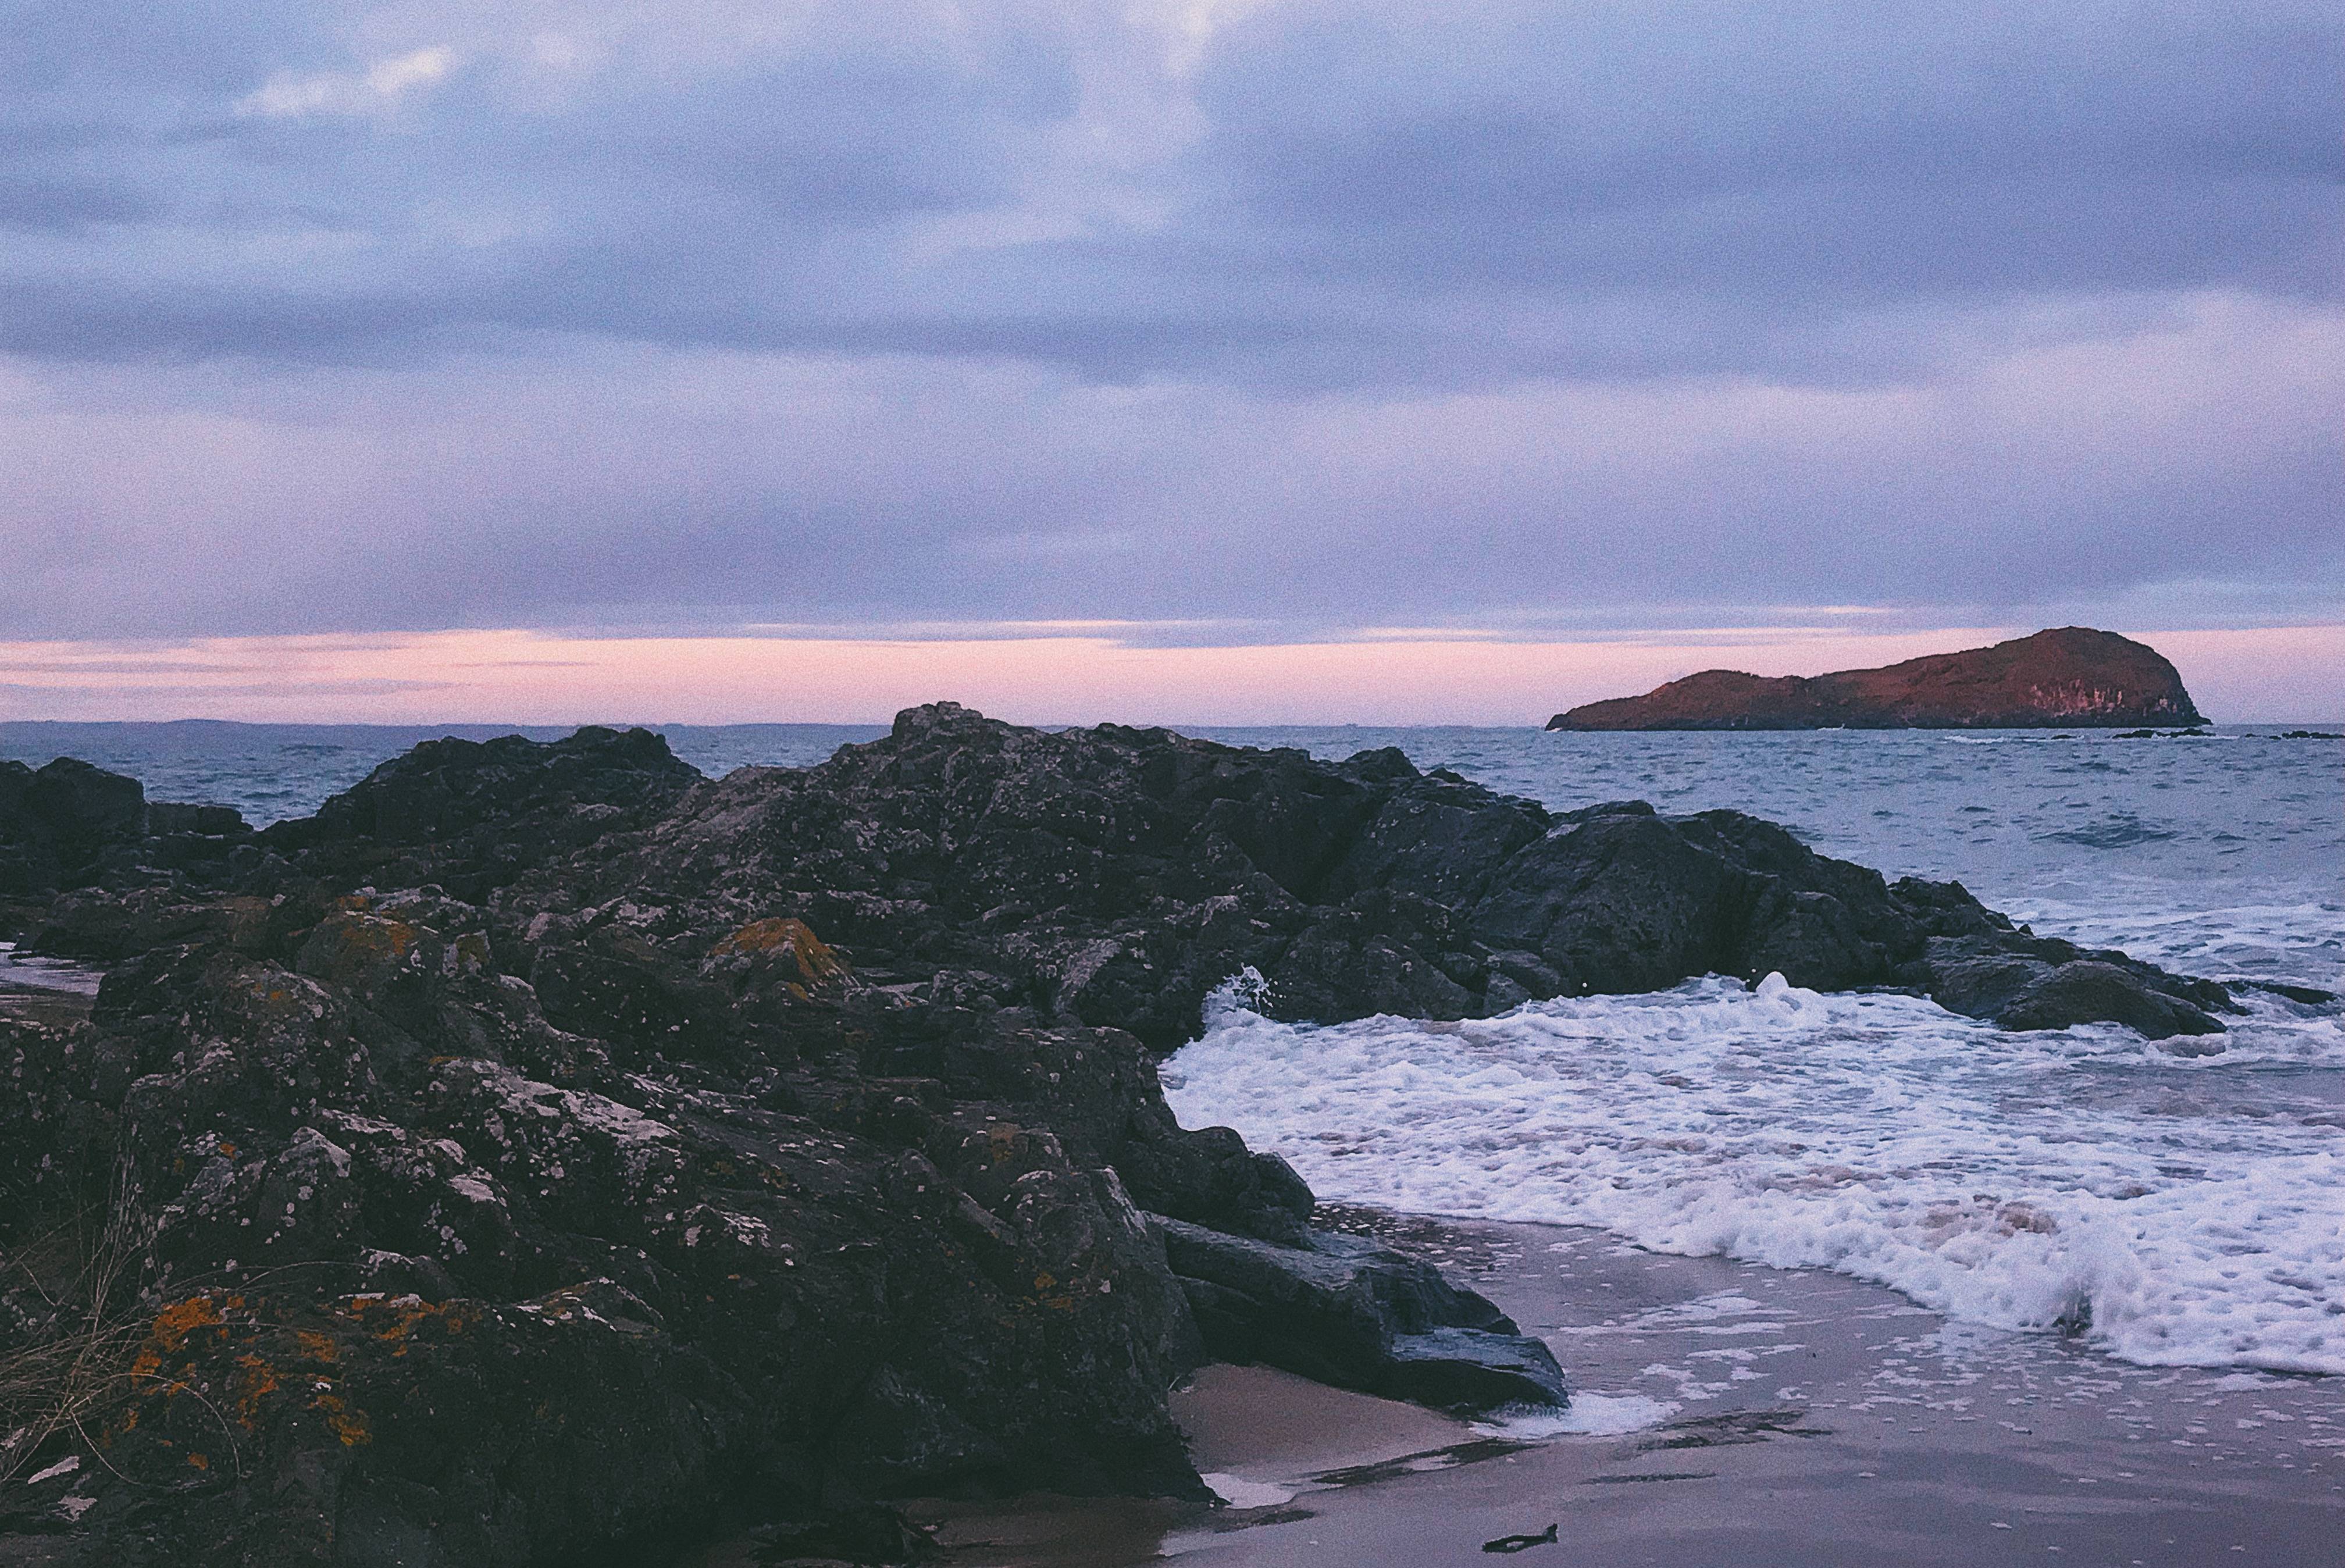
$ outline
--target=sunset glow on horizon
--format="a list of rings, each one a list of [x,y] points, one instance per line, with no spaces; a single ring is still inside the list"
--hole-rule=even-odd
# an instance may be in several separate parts
[[[1535,725],[1578,703],[1636,693],[1703,668],[1810,675],[1981,646],[2035,629],[2024,626],[1864,634],[1826,627],[1675,632],[1571,641],[1399,634],[1343,641],[1237,646],[1146,646],[1100,634],[892,638],[767,635],[614,636],[515,629],[371,636],[221,638],[168,643],[0,643],[0,720],[164,720],[198,718],[250,721],[487,724],[878,722],[918,702],[951,698],[1011,721],[1039,723]],[[2324,720],[2345,713],[2345,626],[2137,633],[2175,662],[2201,707],[2218,722]]]

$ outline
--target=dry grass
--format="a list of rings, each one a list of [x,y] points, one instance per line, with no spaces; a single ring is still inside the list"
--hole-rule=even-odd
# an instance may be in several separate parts
[[[61,1222],[0,1254],[0,1286],[18,1289],[36,1318],[27,1337],[0,1352],[0,1482],[17,1475],[51,1438],[68,1430],[88,1441],[88,1426],[129,1389],[132,1364],[145,1325],[137,1305],[152,1229],[137,1210],[126,1169],[115,1170],[101,1199],[76,1207]]]

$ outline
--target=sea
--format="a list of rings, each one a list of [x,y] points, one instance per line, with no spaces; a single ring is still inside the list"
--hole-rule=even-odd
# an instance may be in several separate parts
[[[1836,1271],[1888,1287],[1959,1323],[2066,1335],[2136,1364],[2345,1374],[2345,1009],[2250,987],[2217,1054],[2185,1055],[2112,1024],[2013,1034],[1903,994],[1834,994],[1708,976],[1660,993],[1532,1003],[1497,1018],[1460,1023],[1380,1017],[1325,1027],[1277,1023],[1251,1011],[1242,976],[1209,1003],[1198,1038],[1162,1064],[1171,1104],[1186,1125],[1226,1125],[1290,1160],[1324,1200],[1426,1216],[1591,1227],[1651,1251]],[[1951,878],[2032,928],[2214,978],[2345,991],[2345,742],[2283,734],[2336,725],[2234,727],[2134,739],[2108,731],[1576,734],[1507,728],[1198,728],[1207,738],[1335,758],[1382,746],[1559,809],[1639,798],[1669,813],[1729,807],[1784,823],[1816,850],[1898,874]],[[231,804],[257,823],[304,813],[420,739],[509,729],[193,724],[0,724],[0,758],[76,756],[143,779],[152,799]],[[711,774],[750,763],[803,767],[885,731],[878,726],[661,727],[677,753]]]

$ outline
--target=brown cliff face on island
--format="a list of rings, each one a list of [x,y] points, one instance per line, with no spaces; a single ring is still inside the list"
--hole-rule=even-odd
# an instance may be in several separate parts
[[[1903,728],[2103,727],[2205,723],[2172,665],[2154,649],[2113,633],[2066,626],[1974,650],[1917,658],[1880,668],[1837,672],[1813,677],[1765,677],[1728,670],[1705,671],[1662,686],[1641,697],[1599,701],[1557,715],[1546,727],[1551,730]]]

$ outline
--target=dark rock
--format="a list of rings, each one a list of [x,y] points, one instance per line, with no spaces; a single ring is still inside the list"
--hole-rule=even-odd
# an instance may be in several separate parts
[[[2161,722],[2204,724],[2172,664],[2146,646],[2109,632],[2066,626],[1978,649],[1914,659],[1882,668],[1837,672],[1814,677],[1763,677],[1726,670],[1706,671],[1670,682],[1641,697],[1591,703],[1556,716],[1546,728],[1556,730],[1741,729],[2117,727]]]
[[[218,839],[242,839],[253,830],[234,808],[214,805],[159,803],[150,804],[147,809],[147,831],[155,836],[185,834]]]
[[[2234,986],[2262,991],[2301,1005],[2319,1006],[2335,1003],[2340,999],[2336,993],[2321,989],[2270,981],[2243,980],[2231,983]]]
[[[801,1022],[824,1064],[760,1072],[757,1088],[698,1071],[653,1079],[591,1066],[616,1052],[568,1041],[537,1014],[526,984],[490,970],[461,936],[371,911],[312,933],[295,970],[215,947],[157,951],[110,972],[93,1023],[65,1043],[16,1027],[0,1033],[0,1155],[33,1188],[0,1226],[0,1249],[19,1247],[67,1172],[122,1154],[154,1237],[134,1337],[172,1381],[229,1391],[230,1430],[207,1432],[208,1414],[133,1393],[106,1419],[110,1463],[145,1488],[87,1515],[79,1561],[399,1561],[424,1549],[451,1564],[549,1560],[706,1518],[726,1499],[814,1499],[966,1486],[1196,1492],[1162,1396],[1202,1355],[1187,1302],[1112,1171],[1072,1158],[1030,1104],[953,1096],[1022,1081],[1084,1045],[987,1031],[990,1073],[879,1099],[833,1012]],[[257,1479],[293,1468],[310,1479],[291,1492],[228,1485],[163,1508],[150,1492],[194,1450]],[[786,1460],[807,1478],[795,1492],[762,1478]],[[574,1068],[569,1084],[534,1074],[549,1056]]]
[[[70,758],[59,758],[35,770],[19,762],[0,760],[0,895],[23,896],[87,885],[103,873],[109,856],[130,850],[146,836],[147,809],[140,783]]]
[[[1492,1553],[1517,1553],[1538,1545],[1558,1543],[1559,1525],[1552,1522],[1538,1533],[1518,1533],[1488,1540],[1482,1543],[1481,1551]]]
[[[854,954],[868,982],[952,988],[988,1005],[1026,1007],[1061,1022],[1126,1028],[1160,1050],[1193,1036],[1207,993],[1250,967],[1267,982],[1256,1004],[1281,1018],[1334,1020],[1383,1011],[1438,1019],[1486,1015],[1538,997],[1661,987],[1710,971],[1824,987],[1897,983],[1931,936],[2007,932],[2010,926],[1954,883],[1884,882],[1875,872],[1815,854],[1781,828],[1731,811],[1667,820],[1642,802],[1612,803],[1560,816],[1456,779],[1406,772],[1375,752],[1336,765],[1118,727],[1044,734],[995,723],[950,704],[904,714],[890,737],[807,770],[749,769],[693,789],[645,831],[611,838],[598,865],[522,877],[495,899],[516,923],[636,905],[646,942],[704,941],[731,920],[799,917]]]
[[[1168,1261],[1187,1292],[1209,1352],[1222,1359],[1268,1364],[1323,1382],[1461,1413],[1483,1413],[1510,1405],[1559,1407],[1568,1402],[1565,1381],[1551,1352],[1480,1296],[1450,1286],[1436,1269],[1364,1238],[1312,1229],[1294,1246],[1228,1236],[1159,1217]]]
[[[2088,1022],[2118,1022],[2153,1039],[2221,1033],[2225,1027],[2207,1009],[2231,1005],[2227,991],[2212,983],[2176,977],[2113,952],[2086,952],[2066,942],[2015,934],[1986,937],[1933,939],[1921,967],[1930,995],[1950,1010],[1989,1019],[2006,1030],[2055,1029]]]
[[[763,1526],[752,1533],[760,1563],[779,1563],[810,1560],[878,1565],[912,1564],[931,1561],[940,1553],[934,1540],[895,1510],[874,1504],[838,1511],[805,1523]]]
[[[2122,967],[2086,960],[2062,964],[2030,983],[1993,1016],[2000,1027],[2018,1030],[2059,1028],[2093,1020],[2120,1023],[2152,1039],[2220,1033],[2224,1026],[2188,1002],[2150,988]]]
[[[249,834],[204,808],[129,809],[123,787],[62,769],[75,809],[25,808],[27,772],[7,775],[8,843],[85,868],[10,908],[43,947],[111,965],[86,1022],[0,1023],[0,1253],[36,1261],[64,1217],[110,1206],[134,1242],[115,1343],[143,1371],[83,1425],[113,1445],[41,1550],[61,1563],[435,1562],[454,1568],[616,1553],[725,1521],[814,1521],[901,1492],[1036,1487],[1201,1496],[1164,1394],[1212,1349],[1456,1410],[1564,1397],[1552,1358],[1480,1298],[1400,1256],[1310,1229],[1311,1195],[1291,1168],[1223,1128],[1181,1129],[1163,1103],[1153,1054],[1194,1035],[1211,992],[1254,969],[1253,1003],[1285,1018],[1481,1015],[1536,998],[1778,969],[1802,985],[1918,985],[1981,1015],[2056,1024],[2093,1015],[2184,1036],[2230,1003],[2222,988],[2014,929],[1955,884],[1884,881],[1737,812],[1669,819],[1635,801],[1558,815],[1380,751],[1333,764],[1112,726],[1046,735],[937,704],[818,768],[698,778],[642,732],[420,747],[308,820]],[[0,1354],[66,1332],[80,1268],[0,1296]],[[0,1519],[0,1562],[26,1534]]]
[[[481,743],[452,738],[425,743],[378,768],[354,788],[328,800],[312,818],[276,823],[258,835],[263,848],[293,860],[308,875],[343,879],[364,877],[391,887],[429,880],[472,899],[557,855],[584,848],[612,833],[642,826],[702,776],[671,753],[664,738],[652,731],[587,727],[559,742],[539,743],[513,735]]]

